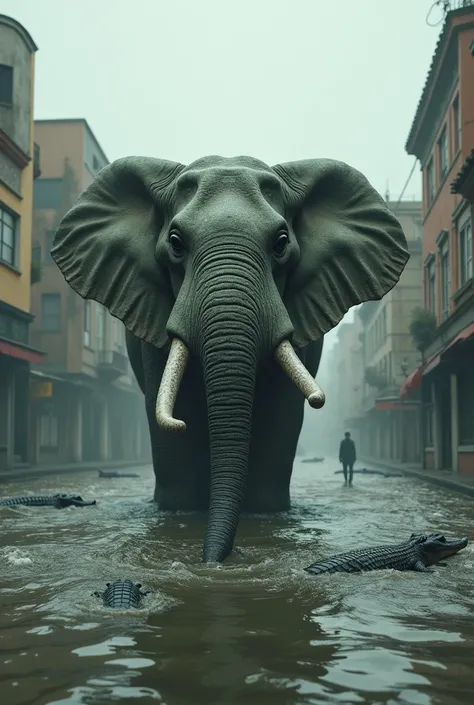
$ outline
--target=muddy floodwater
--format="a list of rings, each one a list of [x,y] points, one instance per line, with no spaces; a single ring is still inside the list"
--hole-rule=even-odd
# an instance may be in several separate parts
[[[451,705],[472,703],[474,638],[474,501],[410,479],[354,475],[354,488],[343,488],[335,459],[321,464],[296,464],[292,486],[293,508],[287,515],[243,517],[236,542],[240,551],[220,569],[206,567],[199,562],[205,517],[192,514],[162,515],[151,502],[153,478],[152,467],[134,468],[140,479],[99,479],[95,471],[0,484],[0,496],[33,493],[77,492],[86,499],[97,498],[97,506],[82,508],[0,508],[0,694],[4,705],[64,705],[124,703],[287,705],[329,703]],[[301,569],[319,557],[365,545],[403,540],[413,531],[438,530],[457,536],[467,535],[473,543],[431,574],[382,571],[356,575],[309,576]],[[91,593],[117,578],[132,578],[152,590],[141,610],[132,614],[107,612]]]

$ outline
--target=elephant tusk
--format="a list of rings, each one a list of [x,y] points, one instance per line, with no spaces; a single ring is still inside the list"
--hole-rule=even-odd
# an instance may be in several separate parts
[[[284,371],[306,398],[310,406],[317,409],[321,408],[325,403],[325,395],[315,380],[298,357],[290,342],[286,340],[280,343],[275,352],[275,358]]]
[[[174,338],[172,342],[169,354],[163,374],[157,396],[156,402],[155,415],[157,423],[163,430],[177,432],[182,432],[186,430],[186,422],[173,418],[173,412],[179,388],[189,357],[189,352],[187,346],[181,340]]]

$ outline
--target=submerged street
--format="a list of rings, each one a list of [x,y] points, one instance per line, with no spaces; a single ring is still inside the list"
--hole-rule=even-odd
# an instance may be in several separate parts
[[[474,598],[472,577],[474,542],[432,574],[384,572],[310,577],[302,569],[319,557],[379,543],[396,543],[416,531],[436,531],[473,540],[474,506],[472,499],[406,478],[354,475],[354,487],[344,487],[336,458],[316,464],[296,462],[292,486],[293,508],[287,515],[243,517],[238,534],[236,554],[220,569],[212,569],[199,562],[205,521],[198,515],[163,516],[150,501],[154,483],[151,467],[132,468],[141,478],[100,479],[94,471],[0,485],[0,495],[78,493],[86,500],[97,499],[97,506],[63,509],[18,507],[0,509],[1,551],[0,680],[5,702],[11,705],[66,705],[124,702],[183,704],[194,703],[285,703],[394,703],[454,705],[471,702]],[[152,590],[139,613],[108,613],[91,593],[117,578],[129,578]]]

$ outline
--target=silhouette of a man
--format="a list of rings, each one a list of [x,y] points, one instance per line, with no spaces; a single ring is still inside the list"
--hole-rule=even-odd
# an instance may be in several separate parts
[[[356,448],[354,442],[350,436],[350,432],[345,432],[345,438],[340,442],[339,457],[339,462],[342,463],[345,483],[346,484],[352,485],[353,475],[353,467],[356,460]],[[348,469],[349,471],[349,484],[348,481]]]

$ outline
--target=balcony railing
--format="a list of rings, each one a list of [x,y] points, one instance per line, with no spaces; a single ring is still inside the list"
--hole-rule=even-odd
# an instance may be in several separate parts
[[[38,178],[41,174],[40,161],[40,148],[38,144],[34,143],[33,167],[33,177],[34,179]]]
[[[128,374],[129,364],[127,356],[117,351],[99,351],[98,356],[98,370],[108,377],[115,378]]]

